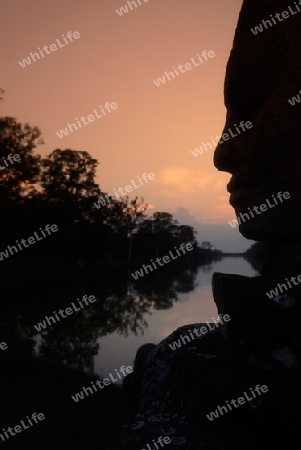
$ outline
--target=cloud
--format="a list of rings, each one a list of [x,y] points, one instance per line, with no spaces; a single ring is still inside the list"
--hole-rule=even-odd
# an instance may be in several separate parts
[[[183,202],[187,208],[195,214],[197,220],[199,220],[204,224],[222,223],[226,224],[235,217],[234,210],[229,204],[229,194],[226,190],[226,186],[231,176],[230,174],[217,171],[212,173],[208,169],[199,167],[193,168],[181,166],[175,164],[160,171],[157,176],[157,192],[165,202],[168,202],[169,208],[176,208]]]
[[[147,209],[147,210],[156,208],[156,205],[154,204],[148,204]]]
[[[171,168],[166,168],[159,173],[158,180],[161,184],[172,187],[171,193],[175,191],[182,194],[188,194],[196,191],[196,187],[203,189],[210,185],[211,179],[213,177],[204,171],[197,170],[188,168],[178,167],[169,167]],[[168,189],[165,191],[168,196]],[[175,194],[170,194],[173,196]]]
[[[215,191],[219,191],[224,194],[226,182],[218,172],[213,174],[208,173],[208,171],[203,169],[196,169],[177,166],[172,166],[161,171],[158,175],[158,180],[164,187],[161,194],[172,197],[176,197],[180,195],[195,194],[201,192],[203,193]]]
[[[207,223],[202,220],[200,220],[185,207],[179,207],[171,214],[182,224],[186,224],[192,226],[198,233],[196,237],[199,243],[205,240],[210,241],[216,249],[220,249],[226,252],[242,252],[249,248],[253,241],[245,239],[239,232],[237,228],[235,230],[229,226],[228,222],[222,223],[212,221]]]

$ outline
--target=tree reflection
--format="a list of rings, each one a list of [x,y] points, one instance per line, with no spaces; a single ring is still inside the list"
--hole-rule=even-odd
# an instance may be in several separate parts
[[[81,269],[64,280],[60,279],[51,279],[51,288],[45,289],[45,282],[46,278],[38,283],[34,276],[23,278],[20,284],[12,286],[9,277],[3,284],[3,288],[10,292],[10,301],[3,309],[4,325],[6,324],[10,340],[14,340],[23,352],[23,340],[29,340],[31,350],[36,340],[36,348],[40,357],[46,358],[54,363],[79,368],[84,371],[93,371],[93,364],[94,356],[99,352],[99,338],[115,332],[122,336],[141,335],[148,326],[147,317],[154,310],[164,310],[172,308],[174,303],[178,301],[178,294],[192,291],[195,286],[195,278],[197,271],[181,267],[167,270],[162,267],[162,270],[143,278],[133,285],[126,270],[120,271],[118,275],[113,271],[107,271],[99,272],[97,276],[89,274]],[[85,294],[96,296],[97,301],[65,318],[61,318],[38,333],[34,326],[60,309],[65,309]],[[70,293],[70,279],[76,280],[76,284]],[[15,311],[20,312],[16,317]]]

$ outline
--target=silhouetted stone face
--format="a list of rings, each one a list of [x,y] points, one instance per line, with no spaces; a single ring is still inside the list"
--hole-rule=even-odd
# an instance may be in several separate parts
[[[214,162],[218,170],[230,172],[233,176],[228,186],[230,194],[230,204],[234,207],[236,214],[253,212],[254,217],[241,221],[240,232],[248,239],[272,241],[283,237],[294,240],[299,236],[301,225],[301,217],[299,213],[301,206],[301,155],[300,148],[301,102],[292,106],[292,98],[298,96],[301,86],[301,4],[299,13],[297,7],[292,1],[261,0],[259,3],[252,0],[245,0],[242,7],[229,60],[227,66],[225,82],[225,104],[227,108],[226,122],[223,133],[228,133],[229,128],[237,135],[218,145],[215,151]],[[275,205],[272,196],[285,191],[290,192],[290,198]],[[253,127],[244,131],[239,127],[240,135],[236,129],[241,122],[252,122]],[[268,206],[266,210],[257,212],[253,208],[264,204]],[[254,34],[250,29],[262,25],[262,30]],[[282,12],[287,12],[285,20]],[[273,206],[267,205],[267,199]]]

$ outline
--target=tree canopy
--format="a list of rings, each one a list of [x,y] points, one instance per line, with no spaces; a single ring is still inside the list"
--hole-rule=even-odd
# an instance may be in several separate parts
[[[132,259],[156,257],[182,243],[191,242],[197,248],[196,232],[190,225],[181,225],[168,212],[156,212],[151,216],[146,215],[148,206],[141,197],[131,199],[127,196],[118,199],[112,198],[99,208],[94,207],[99,197],[108,198],[95,181],[98,162],[87,151],[68,149],[56,149],[47,156],[42,157],[34,151],[42,142],[40,128],[28,124],[22,125],[14,118],[3,116],[0,120],[0,157],[6,158],[9,154],[20,155],[19,161],[5,166],[5,170],[0,171],[0,191],[1,199],[7,199],[2,204],[7,213],[1,227],[3,231],[0,243],[10,242],[15,238],[19,238],[20,232],[16,220],[17,216],[27,217],[22,232],[33,230],[37,223],[51,221],[58,224],[61,232],[53,244],[42,243],[39,248],[55,252],[55,248],[60,248],[64,254],[74,260],[89,260],[95,262],[111,260],[130,263]],[[197,250],[207,251],[206,258],[211,248],[211,244],[206,242]],[[31,247],[27,252],[34,252],[37,247]]]

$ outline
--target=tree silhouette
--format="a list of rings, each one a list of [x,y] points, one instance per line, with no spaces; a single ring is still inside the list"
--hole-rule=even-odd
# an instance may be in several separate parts
[[[207,249],[211,250],[213,246],[209,241],[203,241],[201,247],[202,248],[206,250],[209,250]]]
[[[164,230],[172,234],[174,233],[175,226],[179,225],[178,224],[178,221],[174,219],[173,218],[172,214],[171,214],[164,212],[157,212],[153,214],[152,218],[153,224],[153,229],[155,233],[158,230],[162,231]]]
[[[40,155],[33,155],[33,150],[37,147],[41,133],[38,127],[32,127],[28,124],[23,125],[17,122],[15,118],[7,117],[1,117],[0,122],[0,163],[4,168],[0,172],[0,185],[8,191],[11,198],[15,198],[22,194],[29,194],[35,192],[35,187],[40,175]],[[7,166],[3,166],[2,157],[6,158],[9,154],[20,155],[20,160]]]
[[[41,185],[44,190],[44,194],[48,199],[53,201],[57,200],[74,201],[78,202],[83,197],[97,196],[99,192],[99,188],[94,179],[96,167],[98,163],[96,159],[93,159],[89,153],[85,151],[79,151],[67,149],[65,150],[56,149],[47,158],[42,160],[42,168]]]
[[[93,209],[92,205],[99,194],[99,188],[95,181],[95,173],[98,162],[86,151],[79,151],[68,149],[64,150],[56,149],[46,158],[42,159],[42,172],[41,177],[42,197],[47,203],[55,204],[61,207],[65,210],[65,217],[69,216],[70,221],[87,220],[91,219]]]

